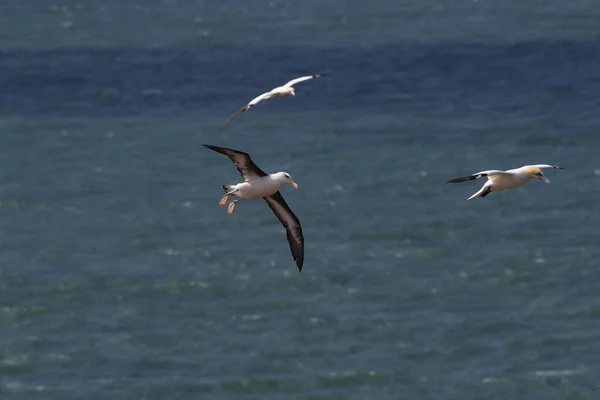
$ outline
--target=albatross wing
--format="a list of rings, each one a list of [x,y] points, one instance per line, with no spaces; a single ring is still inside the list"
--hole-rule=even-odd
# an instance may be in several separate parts
[[[313,75],[300,77],[292,80],[286,83],[283,87],[290,87],[298,83],[308,80],[318,78],[320,77],[330,75],[328,74],[315,74]]]
[[[286,229],[290,249],[299,270],[300,272],[302,270],[304,255],[304,238],[299,220],[291,210],[283,198],[279,191],[272,195],[264,198],[264,199]]]
[[[267,174],[260,169],[251,159],[247,153],[231,149],[220,147],[204,144],[203,146],[220,153],[228,156],[234,164],[246,182],[258,177],[268,176]]]

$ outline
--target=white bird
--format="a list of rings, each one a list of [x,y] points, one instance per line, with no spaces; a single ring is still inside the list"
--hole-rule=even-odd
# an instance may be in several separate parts
[[[480,190],[467,199],[468,200],[478,196],[483,198],[493,191],[500,191],[517,187],[525,183],[534,178],[541,180],[549,185],[550,181],[542,173],[541,169],[546,168],[563,169],[562,167],[545,164],[538,164],[536,165],[529,165],[518,168],[505,171],[499,170],[493,170],[483,171],[467,176],[451,179],[446,183],[454,183],[474,180],[483,177],[487,177],[488,181],[483,186]]]
[[[288,240],[293,257],[300,272],[302,268],[304,255],[304,240],[301,226],[298,219],[286,203],[279,191],[283,185],[289,184],[298,190],[298,184],[294,182],[291,176],[285,172],[280,172],[272,174],[265,174],[251,159],[249,154],[239,151],[205,144],[204,146],[212,150],[228,156],[232,161],[244,179],[244,182],[233,185],[226,184],[222,185],[225,194],[218,203],[222,206],[226,205],[229,196],[240,197],[228,205],[228,214],[232,214],[238,201],[242,199],[250,200],[264,198],[264,199],[286,229]]]
[[[295,96],[295,90],[293,86],[298,83],[308,80],[318,78],[330,74],[315,74],[313,75],[300,77],[292,80],[288,82],[283,86],[277,87],[268,92],[264,93],[250,101],[248,104],[241,108],[229,117],[228,121],[232,120],[240,114],[246,111],[263,100],[274,98],[282,97],[290,95]]]

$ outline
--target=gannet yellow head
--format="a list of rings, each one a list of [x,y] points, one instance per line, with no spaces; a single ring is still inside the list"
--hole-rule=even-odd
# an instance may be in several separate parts
[[[545,183],[549,184],[550,182],[544,175],[542,171],[539,167],[532,166],[529,166],[525,167],[526,172],[533,178],[539,179]]]
[[[295,91],[294,87],[287,87],[286,89],[286,93],[290,95],[295,96]]]

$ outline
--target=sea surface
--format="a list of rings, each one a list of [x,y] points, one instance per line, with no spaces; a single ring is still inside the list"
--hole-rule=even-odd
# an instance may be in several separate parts
[[[600,374],[600,2],[593,0],[376,0],[195,0],[3,0],[0,6],[0,400],[32,399],[383,400],[599,399]],[[246,151],[267,172],[288,171],[300,188],[282,187],[283,196],[302,222],[306,246],[304,270],[296,270],[281,224],[262,200],[240,202],[231,216],[218,204],[223,184],[241,181],[230,160],[201,146],[206,143]],[[466,202],[484,181],[445,184],[448,179],[488,169],[508,169],[538,162],[559,165],[565,170],[545,170],[550,186],[535,180],[519,188]],[[295,77],[317,72],[331,75],[297,85],[295,97],[266,101],[229,123],[227,117],[254,97]]]

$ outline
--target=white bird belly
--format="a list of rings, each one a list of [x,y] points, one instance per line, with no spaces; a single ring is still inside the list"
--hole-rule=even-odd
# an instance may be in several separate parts
[[[277,192],[281,184],[273,180],[268,177],[262,177],[264,178],[255,179],[251,181],[241,183],[236,185],[236,191],[235,195],[243,199],[249,199],[247,200],[257,199],[269,196]]]
[[[525,183],[531,179],[529,176],[517,175],[512,176],[508,175],[496,175],[492,177],[492,184],[491,186],[493,191],[498,191],[510,189],[517,187]]]
[[[291,93],[288,90],[288,88],[282,87],[278,87],[273,89],[272,89],[270,93],[270,98],[275,98],[287,96]]]

